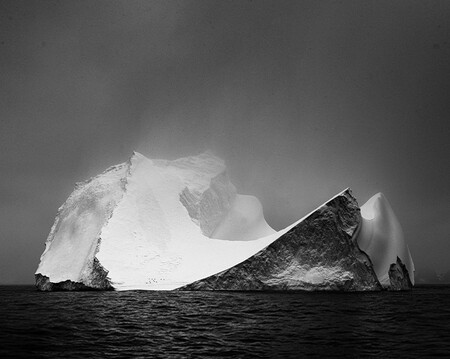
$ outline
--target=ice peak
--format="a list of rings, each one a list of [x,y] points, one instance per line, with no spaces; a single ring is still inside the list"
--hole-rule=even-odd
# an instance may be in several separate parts
[[[385,208],[385,212],[387,210],[392,211],[391,206],[389,202],[382,192],[378,192],[369,199],[365,204],[361,206],[361,213],[365,218],[370,219],[374,218],[376,212],[380,210],[380,206],[384,208]]]
[[[130,161],[139,160],[143,158],[147,158],[145,156],[138,152],[134,150],[132,153],[132,154],[129,158]]]
[[[379,192],[375,194],[368,200],[368,202],[370,201],[374,201],[378,200],[387,201],[387,199],[385,195],[381,192]]]

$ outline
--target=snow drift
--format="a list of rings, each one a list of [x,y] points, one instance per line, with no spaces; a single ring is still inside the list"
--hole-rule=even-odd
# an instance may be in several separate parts
[[[412,285],[414,267],[399,224],[386,200],[371,200],[362,207],[362,218],[358,205],[347,189],[308,215],[282,231],[276,232],[265,221],[261,204],[256,197],[237,194],[227,175],[223,161],[208,152],[198,156],[186,157],[174,161],[152,160],[136,153],[125,163],[112,167],[86,182],[80,183],[59,210],[47,240],[36,275],[36,285],[39,290],[130,289],[163,290],[182,289],[278,289],[335,290],[378,290],[382,286],[393,289],[406,289]]]

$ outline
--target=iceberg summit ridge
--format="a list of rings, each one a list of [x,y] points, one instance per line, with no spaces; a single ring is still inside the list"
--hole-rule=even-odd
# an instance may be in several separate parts
[[[280,231],[273,230],[265,220],[261,203],[256,197],[238,194],[227,174],[224,161],[209,152],[172,161],[149,159],[135,151],[128,161],[109,168],[101,174],[76,185],[75,189],[58,211],[35,275],[37,288],[42,291],[67,290],[310,290],[362,291],[411,289],[414,283],[414,266],[399,223],[387,199],[378,193],[360,208],[350,189],[346,189],[301,219]]]

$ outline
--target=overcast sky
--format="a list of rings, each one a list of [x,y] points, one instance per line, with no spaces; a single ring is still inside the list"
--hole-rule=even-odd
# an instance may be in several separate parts
[[[148,157],[173,159],[210,149],[226,160],[232,180],[240,193],[257,195],[263,204],[267,220],[276,230],[285,227],[346,187],[350,187],[361,205],[379,190],[385,194],[401,222],[418,270],[427,266],[442,270],[450,270],[450,1],[33,1],[1,0],[0,5],[0,283],[31,283],[57,210],[72,191],[74,184],[127,159],[135,149]]]

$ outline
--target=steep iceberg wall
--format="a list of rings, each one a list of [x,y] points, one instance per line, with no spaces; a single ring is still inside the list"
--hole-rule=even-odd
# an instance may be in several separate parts
[[[88,288],[99,289],[107,289],[111,287],[107,279],[107,272],[98,261],[96,257],[100,244],[100,234],[104,225],[111,216],[117,204],[122,198],[124,191],[124,180],[130,163],[124,163],[110,168],[103,173],[87,181],[77,184],[75,190],[60,208],[45,245],[45,250],[40,259],[40,263],[36,273],[36,283],[39,289],[46,290],[84,289]]]
[[[368,254],[371,259],[378,278],[383,287],[388,288],[391,286],[390,270],[392,265],[397,266],[398,258],[405,267],[409,277],[410,286],[414,285],[414,266],[410,252],[404,238],[403,230],[390,204],[386,198],[382,193],[378,193],[369,199],[361,208],[362,221],[360,230],[357,241],[360,248]],[[403,282],[408,284],[408,281]]]

